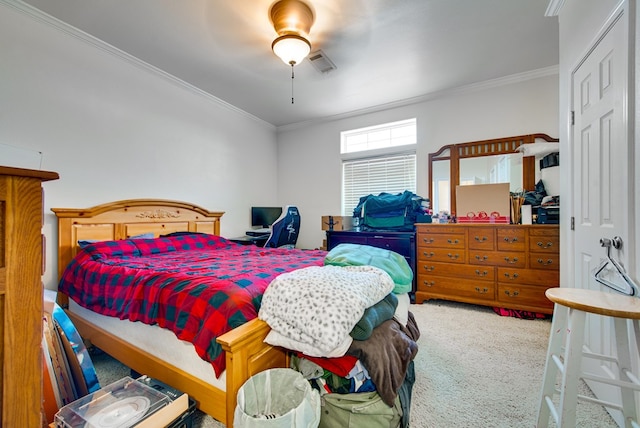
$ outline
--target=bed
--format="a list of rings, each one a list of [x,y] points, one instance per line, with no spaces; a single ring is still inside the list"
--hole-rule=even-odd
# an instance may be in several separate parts
[[[191,344],[179,339],[172,333],[156,325],[150,325],[95,313],[78,305],[60,290],[57,301],[67,312],[83,338],[136,371],[160,380],[188,394],[196,400],[198,408],[228,426],[232,426],[238,388],[252,375],[268,368],[289,366],[288,355],[283,349],[262,342],[270,330],[266,323],[255,318],[216,337],[216,341],[223,350],[224,372],[221,376],[215,376],[208,361],[201,360]],[[178,201],[155,199],[133,199],[113,202],[84,209],[56,208],[52,209],[58,219],[58,274],[61,279],[80,250],[78,241],[88,241],[89,245],[79,256],[88,251],[100,252],[105,241],[124,240],[132,247],[139,248],[153,241],[143,238],[177,235],[181,232],[196,232],[219,237],[222,212],[212,212],[195,205]],[[310,264],[319,264],[324,251],[274,250],[304,253]],[[257,247],[247,247],[230,243],[247,251],[258,251]],[[144,236],[140,242],[131,244],[132,237]],[[217,245],[225,239],[211,240]]]

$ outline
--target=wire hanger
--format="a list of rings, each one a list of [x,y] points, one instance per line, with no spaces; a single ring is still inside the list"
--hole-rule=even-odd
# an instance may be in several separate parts
[[[633,279],[629,277],[625,270],[618,261],[611,257],[611,246],[619,250],[622,246],[622,239],[617,236],[612,239],[604,238],[600,238],[600,245],[606,248],[607,258],[603,261],[599,267],[594,273],[594,278],[597,282],[610,288],[618,292],[631,296],[637,296],[640,294],[639,289],[640,288]],[[599,276],[609,264],[613,265],[619,276],[624,280],[625,284],[621,286]]]

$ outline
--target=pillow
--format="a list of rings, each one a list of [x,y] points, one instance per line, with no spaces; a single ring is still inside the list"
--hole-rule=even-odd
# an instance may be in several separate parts
[[[93,240],[81,240],[77,241],[78,246],[82,249],[94,243],[99,242],[101,241],[99,240],[91,239]]]
[[[80,240],[77,242],[78,246],[82,249],[94,243],[103,241],[104,240],[93,239],[89,239],[87,240]],[[142,234],[129,237],[128,239],[150,239],[154,238],[154,234],[152,233],[144,233],[146,234]]]
[[[141,234],[129,237],[128,239],[152,239],[155,237],[154,233],[143,233],[145,234]]]
[[[159,236],[162,237],[170,237],[181,236],[197,234],[204,234],[202,235],[206,234],[202,232],[180,231],[177,231],[179,232],[174,232],[162,235]]]

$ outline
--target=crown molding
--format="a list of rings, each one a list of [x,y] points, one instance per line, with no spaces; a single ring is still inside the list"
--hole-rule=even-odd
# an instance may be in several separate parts
[[[545,16],[550,17],[558,16],[560,11],[564,5],[565,0],[550,0],[550,1],[547,8],[545,12]]]
[[[416,97],[396,101],[367,108],[336,115],[278,126],[276,131],[281,132],[293,130],[319,124],[368,114],[405,106],[449,97],[513,84],[540,78],[559,74],[559,65],[555,65],[543,68],[471,84],[426,94]]]
[[[0,0],[0,3],[12,8],[17,11],[22,13],[36,21],[43,23],[63,33],[73,37],[85,43],[105,52],[138,68],[161,77],[173,84],[179,86],[205,98],[214,103],[228,110],[250,119],[271,130],[276,130],[275,126],[245,111],[230,104],[195,86],[188,83],[183,80],[152,65],[95,37],[36,8],[19,0]]]

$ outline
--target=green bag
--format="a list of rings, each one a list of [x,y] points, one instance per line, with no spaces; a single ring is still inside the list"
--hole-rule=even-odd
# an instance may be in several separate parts
[[[393,408],[384,403],[377,392],[365,392],[361,393],[340,394],[332,393],[322,395],[320,423],[318,428],[397,428],[400,424],[402,416],[402,410],[399,397],[396,397]]]

